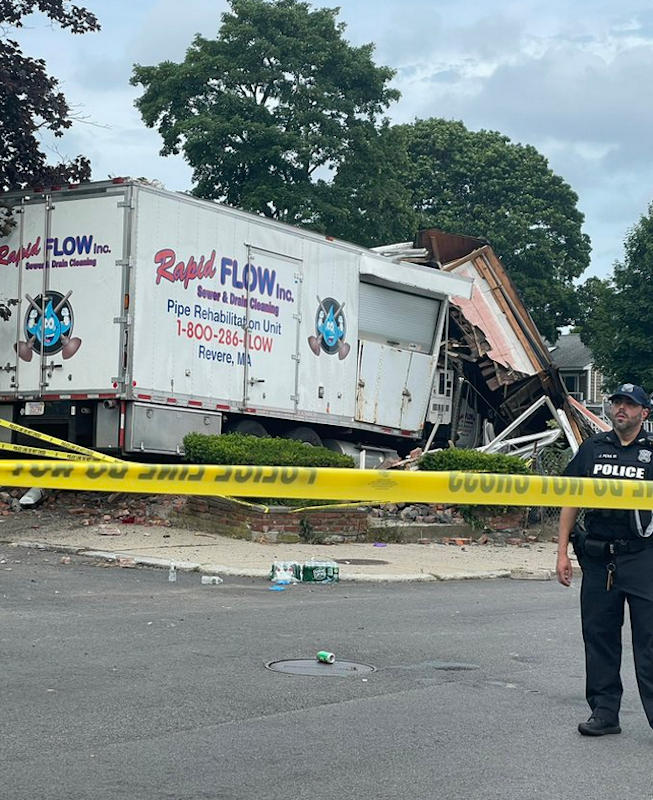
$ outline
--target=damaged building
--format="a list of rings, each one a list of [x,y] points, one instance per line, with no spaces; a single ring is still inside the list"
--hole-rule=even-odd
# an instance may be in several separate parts
[[[489,244],[480,239],[446,233],[437,229],[420,230],[414,241],[375,249],[396,260],[422,264],[474,280],[471,298],[451,297],[447,346],[443,349],[432,399],[433,443],[438,447],[451,443],[459,447],[523,453],[553,441],[560,431],[551,429],[550,422],[553,418],[575,451],[581,441],[597,429],[596,421],[583,405],[572,398],[553,361],[547,345],[526,308],[512,280]]]

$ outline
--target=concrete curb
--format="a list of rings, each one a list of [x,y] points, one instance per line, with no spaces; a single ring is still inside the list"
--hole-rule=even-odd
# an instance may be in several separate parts
[[[553,579],[556,575],[555,570],[543,569],[536,569],[532,570],[524,569],[513,569],[510,574],[510,578],[514,580],[525,580],[548,581]]]
[[[435,579],[439,581],[468,580],[472,580],[481,579],[485,580],[489,579],[510,578],[511,574],[510,570],[488,570],[483,572],[453,573],[434,573]]]
[[[53,545],[41,542],[17,541],[4,543],[9,546],[66,553],[113,562],[123,559],[130,561],[130,565],[168,569],[173,562],[179,571],[235,577],[269,578],[269,570],[258,568],[239,568],[218,564],[171,560],[167,558],[138,556],[128,551],[107,551],[90,549],[67,545]],[[464,580],[486,580],[503,578],[546,580],[550,580],[550,573],[545,577],[543,573],[548,571],[540,570],[538,575],[526,575],[526,570],[485,570],[487,571],[446,573],[376,574],[352,573],[340,576],[340,582],[380,583],[437,582]]]

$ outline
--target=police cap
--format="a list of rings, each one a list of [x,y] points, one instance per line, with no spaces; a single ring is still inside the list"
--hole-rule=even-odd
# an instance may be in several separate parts
[[[612,393],[608,399],[611,401],[618,397],[625,397],[633,401],[633,402],[646,408],[651,408],[651,401],[648,394],[646,392],[642,387],[630,383],[626,383],[621,385]]]

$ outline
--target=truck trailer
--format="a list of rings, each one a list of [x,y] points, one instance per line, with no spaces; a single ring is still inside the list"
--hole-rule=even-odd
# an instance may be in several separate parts
[[[0,241],[0,293],[12,315],[0,322],[0,419],[100,451],[133,457],[177,457],[183,453],[183,438],[189,431],[284,436],[354,454],[364,448],[367,453],[407,452],[437,423],[442,377],[438,364],[450,296],[470,297],[472,281],[434,268],[406,262],[398,263],[365,248],[182,193],[171,192],[137,179],[116,180],[0,194],[0,205],[12,228]],[[0,441],[27,444],[21,434],[0,427]]]

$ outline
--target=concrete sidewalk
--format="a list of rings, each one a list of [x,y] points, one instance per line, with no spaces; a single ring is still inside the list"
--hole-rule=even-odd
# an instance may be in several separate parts
[[[166,567],[173,561],[178,569],[211,574],[268,578],[273,561],[335,560],[339,563],[341,581],[425,581],[502,578],[547,580],[554,579],[556,545],[550,542],[532,543],[520,546],[488,544],[397,544],[363,543],[328,545],[261,543],[232,539],[213,534],[172,527],[111,523],[67,528],[54,524],[0,525],[0,540],[19,546],[46,548],[65,553],[75,553],[118,562],[124,566],[143,565]],[[21,522],[29,523],[29,511],[19,515]]]

